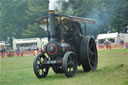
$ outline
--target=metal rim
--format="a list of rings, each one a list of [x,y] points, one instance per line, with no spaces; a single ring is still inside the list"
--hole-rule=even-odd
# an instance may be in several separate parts
[[[96,69],[97,61],[97,51],[95,41],[91,38],[89,42],[88,49],[88,53],[90,65],[93,71],[94,70]]]
[[[91,70],[96,70],[97,66],[97,60],[98,62],[97,55],[97,50],[96,46],[95,41],[92,37],[86,37],[82,39],[80,50],[80,61],[85,72],[87,72]]]
[[[44,66],[42,63],[43,59],[44,60],[43,56],[45,55],[40,54],[36,56],[35,55],[34,63],[33,61],[33,66],[34,72],[38,79],[39,78],[40,79],[41,78],[45,78],[47,76],[49,68]]]
[[[64,56],[63,63],[62,64],[64,71],[65,75],[68,77],[72,77],[76,74],[77,70],[77,66],[78,64],[76,55],[72,52],[68,51],[67,51]]]

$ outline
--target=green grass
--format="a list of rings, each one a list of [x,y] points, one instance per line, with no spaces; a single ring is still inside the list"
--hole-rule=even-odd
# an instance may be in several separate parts
[[[87,73],[83,72],[82,68],[80,66],[76,75],[72,78],[68,78],[63,74],[55,74],[50,68],[50,71],[47,77],[43,79],[37,79],[33,71],[33,66],[32,68],[34,56],[15,57],[12,57],[0,58],[0,78],[0,85],[128,85],[128,49],[121,49],[119,50],[109,50],[99,51],[98,53],[99,57],[98,61],[98,67],[96,71],[94,72],[89,72]]]

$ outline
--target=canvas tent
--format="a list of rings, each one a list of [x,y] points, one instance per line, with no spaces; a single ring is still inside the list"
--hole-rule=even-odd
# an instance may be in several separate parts
[[[115,32],[117,33],[110,33],[104,34],[100,34],[97,36],[97,40],[98,44],[104,44],[104,41],[108,40],[115,44],[120,43],[121,40],[123,40],[125,44],[126,43],[128,42],[128,34],[126,33],[121,33]]]
[[[115,33],[111,33],[103,34],[99,34],[97,37],[98,44],[104,44],[104,41],[108,40],[112,42],[113,43],[119,43],[120,41],[120,37],[118,33],[117,32]]]

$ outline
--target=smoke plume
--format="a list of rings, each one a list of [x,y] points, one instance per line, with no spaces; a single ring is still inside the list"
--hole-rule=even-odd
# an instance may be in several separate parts
[[[60,10],[61,10],[62,6],[63,1],[64,2],[68,2],[70,0],[49,0],[49,10],[57,10],[55,9]]]

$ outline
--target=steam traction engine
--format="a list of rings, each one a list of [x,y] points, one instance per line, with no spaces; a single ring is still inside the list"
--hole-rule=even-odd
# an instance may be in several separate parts
[[[35,57],[33,64],[34,71],[35,75],[39,78],[45,78],[47,75],[50,67],[52,68],[55,73],[66,73],[64,74],[68,77],[72,77],[76,74],[78,65],[79,66],[82,65],[84,71],[87,72],[92,70],[96,70],[97,66],[97,50],[95,41],[93,38],[86,35],[86,23],[94,24],[95,22],[95,21],[88,19],[70,16],[60,15],[54,14],[54,11],[53,10],[49,11],[49,16],[42,18],[39,22],[39,23],[45,30],[47,27],[48,35],[48,40],[49,40],[48,44],[44,47],[44,51]]]

